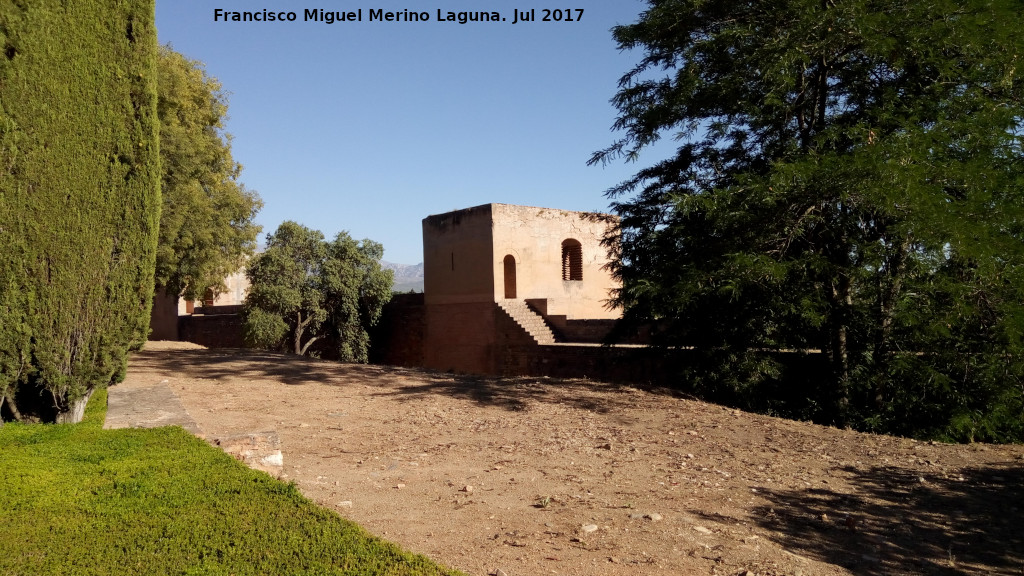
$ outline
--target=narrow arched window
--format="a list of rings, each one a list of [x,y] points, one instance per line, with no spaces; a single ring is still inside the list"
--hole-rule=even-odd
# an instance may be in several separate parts
[[[514,299],[517,297],[516,278],[516,264],[514,256],[510,255],[506,255],[503,260],[504,272],[504,297],[507,299]]]
[[[572,239],[567,239],[562,242],[562,281],[583,281],[582,262],[582,248],[579,241]]]

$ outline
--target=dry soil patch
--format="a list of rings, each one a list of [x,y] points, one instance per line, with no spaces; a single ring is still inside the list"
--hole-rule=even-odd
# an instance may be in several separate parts
[[[735,574],[773,575],[920,574],[1024,574],[1024,530],[1019,519],[1024,500],[1024,448],[1019,446],[943,445],[852,432],[746,413],[676,397],[667,393],[581,380],[482,378],[376,366],[347,365],[255,351],[195,349],[157,343],[132,356],[125,387],[141,387],[166,381],[207,438],[276,431],[283,456],[283,474],[312,499],[405,548],[473,574],[542,575]]]

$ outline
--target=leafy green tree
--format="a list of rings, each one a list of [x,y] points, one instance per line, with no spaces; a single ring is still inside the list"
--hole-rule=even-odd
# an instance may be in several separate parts
[[[222,290],[224,278],[241,268],[246,258],[253,253],[260,227],[252,221],[263,204],[256,193],[245,188],[238,179],[242,167],[231,157],[231,137],[223,131],[228,109],[227,96],[218,80],[208,75],[201,62],[189,59],[166,45],[159,49],[158,68],[158,111],[160,122],[160,148],[163,198],[156,268],[156,285],[170,294],[193,300],[201,299],[207,289]]]
[[[680,141],[675,155],[649,166],[608,192],[621,219],[621,253],[615,269],[624,286],[615,297],[632,321],[659,321],[666,344],[698,344],[705,363],[691,375],[696,386],[754,395],[760,383],[785,379],[785,364],[771,350],[818,349],[831,367],[820,396],[808,407],[821,420],[898,433],[1006,440],[1024,438],[1024,345],[1024,244],[1021,235],[1024,211],[1021,121],[1024,116],[1024,84],[1016,73],[1024,53],[1020,3],[977,0],[779,0],[768,2],[725,0],[650,0],[638,22],[612,30],[621,48],[644,50],[643,60],[623,77],[613,102],[620,112],[614,126],[625,135],[590,161],[636,160],[644,149],[667,134]]]
[[[334,241],[326,242],[322,233],[290,221],[282,223],[274,233],[267,236],[266,249],[251,260],[246,273],[251,284],[244,307],[246,342],[255,347],[284,349],[300,355],[309,353],[316,342],[331,355],[343,361],[366,362],[369,348],[368,328],[377,323],[384,305],[391,299],[392,271],[381,269],[382,245],[370,240],[356,242],[345,232],[339,233]]]

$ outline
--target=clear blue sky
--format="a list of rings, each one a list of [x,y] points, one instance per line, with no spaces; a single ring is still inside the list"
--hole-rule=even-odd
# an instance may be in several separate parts
[[[333,236],[340,230],[384,244],[385,260],[412,265],[422,261],[421,220],[428,215],[493,202],[606,212],[609,202],[602,192],[658,158],[649,155],[637,164],[587,167],[591,153],[612,143],[615,112],[609,102],[620,78],[642,55],[619,52],[609,32],[612,25],[633,23],[646,5],[638,0],[606,0],[579,2],[528,0],[428,0],[300,3],[294,0],[157,0],[156,19],[160,42],[206,64],[207,72],[219,79],[230,94],[230,131],[235,159],[243,164],[242,181],[261,195],[265,205],[257,220],[268,233],[289,218]],[[214,22],[214,8],[232,11],[295,11],[296,22]],[[584,8],[580,21],[512,23],[513,11],[535,9],[538,21],[546,8]],[[438,11],[499,11],[508,21],[459,23],[436,21]],[[302,22],[307,7],[350,12],[362,8],[363,22]],[[427,11],[429,22],[368,22],[370,9]]]

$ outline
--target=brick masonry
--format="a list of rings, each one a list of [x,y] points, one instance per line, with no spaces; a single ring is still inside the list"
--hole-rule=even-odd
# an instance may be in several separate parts
[[[178,325],[179,339],[212,348],[239,348],[244,347],[244,341],[241,315],[237,313],[228,314],[194,315],[179,316]]]
[[[400,366],[422,366],[425,334],[425,310],[423,293],[417,294],[396,294],[384,308],[379,322],[371,332],[371,340],[370,359],[372,363]]]

